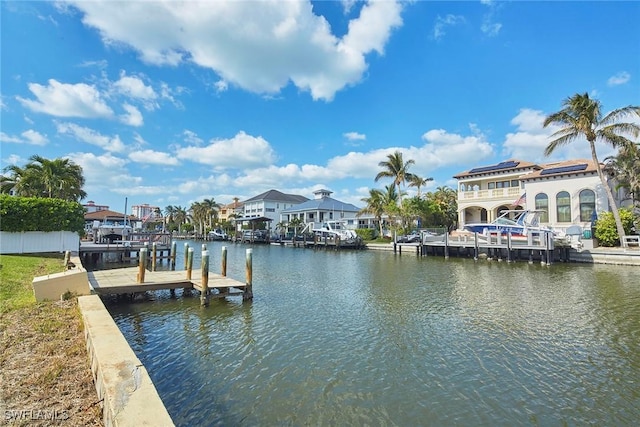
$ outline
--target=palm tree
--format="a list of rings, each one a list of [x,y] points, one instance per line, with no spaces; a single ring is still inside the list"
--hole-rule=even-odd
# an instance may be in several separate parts
[[[611,156],[605,159],[605,171],[613,175],[617,181],[616,190],[622,188],[626,189],[627,193],[631,198],[633,206],[637,206],[640,202],[640,144],[633,144],[619,148],[617,156]]]
[[[383,229],[382,218],[385,212],[384,195],[382,191],[378,189],[369,189],[369,197],[360,199],[367,205],[355,215],[360,216],[366,214],[370,214],[374,216],[375,219],[378,224],[380,236],[383,237]]]
[[[417,175],[412,175],[408,180],[410,188],[411,187],[417,187],[417,197],[420,198],[421,194],[421,187],[425,186],[428,182],[433,181],[432,177],[423,178]]]
[[[14,187],[18,195],[36,197],[57,198],[69,201],[79,201],[86,197],[86,193],[82,188],[85,183],[82,167],[76,164],[69,159],[59,158],[50,160],[38,155],[34,155],[29,158],[29,162],[23,169],[14,165],[7,167],[4,171],[10,172],[11,176],[2,176],[2,191],[6,192]]]
[[[640,117],[640,106],[629,106],[614,110],[602,117],[600,101],[589,98],[588,93],[572,95],[563,101],[563,109],[546,117],[544,121],[544,128],[554,123],[563,127],[550,136],[554,139],[546,146],[544,153],[548,157],[555,149],[582,137],[586,139],[590,146],[592,158],[603,187],[606,192],[610,207],[613,214],[620,239],[626,235],[613,194],[607,182],[596,153],[595,142],[600,141],[607,143],[615,147],[620,147],[632,145],[632,141],[620,134],[626,134],[633,135],[636,139],[640,133],[640,125],[618,121],[623,118],[634,115]]]
[[[399,187],[408,181],[412,180],[414,175],[408,172],[410,166],[416,162],[411,159],[405,162],[403,159],[403,155],[400,151],[396,151],[392,154],[387,155],[388,160],[379,162],[379,166],[384,169],[378,173],[375,178],[376,183],[380,178],[392,178],[394,186]],[[400,195],[400,202],[402,198]]]
[[[188,218],[188,214],[187,209],[181,206],[174,206],[173,209],[174,209],[173,216],[174,221],[178,224],[178,233],[180,234],[182,231],[182,225],[186,222]]]
[[[207,223],[208,227],[213,228],[214,223],[218,217],[218,212],[221,206],[215,201],[213,197],[209,199],[204,199],[202,203],[205,209],[205,213],[207,217]]]

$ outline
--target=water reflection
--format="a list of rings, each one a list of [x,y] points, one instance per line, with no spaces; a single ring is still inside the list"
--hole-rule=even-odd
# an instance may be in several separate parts
[[[636,267],[514,264],[456,259],[423,258],[379,252],[327,252],[267,246],[254,248],[254,302],[244,305],[239,299],[213,300],[209,308],[201,308],[197,297],[171,298],[168,292],[154,292],[154,300],[142,303],[109,302],[109,309],[148,370],[177,425],[400,425],[627,424],[640,418],[640,398],[637,385],[640,380],[640,300]],[[229,276],[244,279],[244,246],[229,245]]]

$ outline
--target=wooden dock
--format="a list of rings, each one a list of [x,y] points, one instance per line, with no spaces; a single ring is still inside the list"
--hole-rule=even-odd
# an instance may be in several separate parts
[[[210,297],[217,297],[221,298],[234,295],[242,295],[244,301],[253,300],[252,283],[252,249],[246,249],[246,283],[226,277],[226,247],[222,247],[222,275],[209,272],[209,253],[203,245],[201,270],[192,270],[193,255],[194,249],[187,246],[188,250],[187,263],[187,269],[183,271],[157,271],[153,269],[149,272],[146,267],[147,257],[147,248],[141,248],[138,267],[128,267],[116,269],[93,271],[87,273],[89,283],[94,292],[98,294],[131,294],[148,291],[166,289],[173,290],[177,288],[195,289],[200,292],[201,305],[207,305]]]
[[[143,284],[138,282],[139,267],[128,267],[116,269],[88,272],[89,282],[95,293],[102,295],[109,294],[124,294],[166,289],[176,289],[181,288],[194,289],[202,293],[202,279],[200,270],[193,270],[192,279],[187,279],[187,271],[146,271]],[[213,297],[223,297],[233,295],[243,295],[248,285],[219,274],[209,273],[208,278],[208,290],[216,289],[218,293],[209,293]]]

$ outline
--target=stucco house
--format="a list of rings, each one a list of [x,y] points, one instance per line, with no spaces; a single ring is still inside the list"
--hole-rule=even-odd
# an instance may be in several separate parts
[[[490,222],[497,218],[503,210],[525,209],[542,211],[540,219],[541,223],[556,229],[563,230],[574,224],[588,229],[596,213],[610,210],[607,197],[592,160],[581,159],[539,164],[514,159],[491,165],[474,168],[454,176],[458,181],[458,214],[459,228],[463,229],[465,224],[476,222]]]

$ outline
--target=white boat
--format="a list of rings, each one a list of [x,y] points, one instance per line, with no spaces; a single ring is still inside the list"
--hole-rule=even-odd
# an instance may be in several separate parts
[[[106,220],[102,222],[98,221],[94,221],[94,243],[112,243],[116,241],[127,241],[133,230],[130,225],[116,221],[110,221]]]
[[[228,236],[225,231],[219,228],[212,230],[209,233],[209,240],[228,240]]]
[[[530,234],[539,235],[548,232],[553,233],[554,237],[561,237],[558,232],[548,227],[540,225],[539,220],[541,211],[533,210],[504,210],[497,219],[490,223],[475,223],[465,224],[464,229],[471,232],[476,232],[483,236],[486,236],[493,233],[499,233],[503,235],[511,234],[514,237],[525,237]]]
[[[344,221],[335,220],[332,220],[321,223],[313,223],[311,230],[318,238],[322,240],[326,239],[332,242],[339,240],[341,246],[353,246],[361,244],[362,240],[355,231],[347,228]]]

